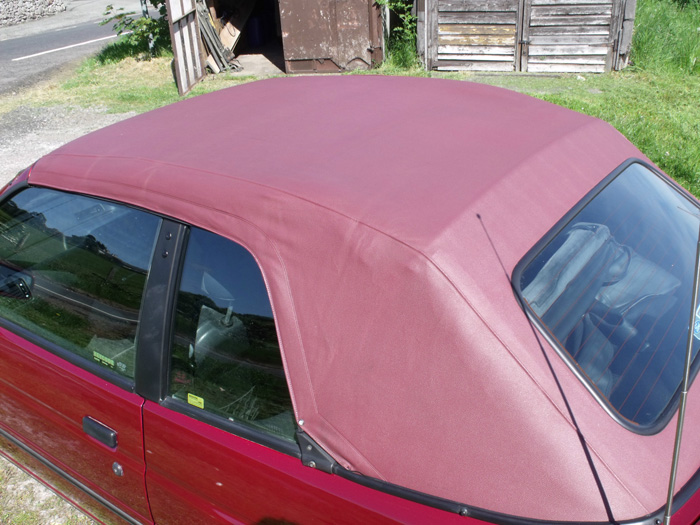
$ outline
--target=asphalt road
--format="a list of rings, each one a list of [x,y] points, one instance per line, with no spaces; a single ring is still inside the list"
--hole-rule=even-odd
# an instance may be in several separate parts
[[[103,13],[110,0],[66,0],[67,10],[52,16],[14,26],[0,28],[0,95],[16,92],[48,77],[57,70],[97,52],[104,46],[115,39],[116,35],[110,24],[104,26],[98,25],[105,17]],[[112,2],[116,8],[122,7],[127,11],[141,12],[140,0],[117,0]]]
[[[7,97],[52,76],[58,70],[65,67],[72,67],[80,60],[98,51],[107,43],[112,41],[113,30],[108,26],[99,26],[106,5],[111,0],[66,0],[67,11],[42,19],[0,29],[0,98]],[[130,114],[107,114],[98,108],[89,108],[58,106],[47,108],[22,106],[0,115],[0,186],[42,156],[72,139],[130,116]],[[115,6],[140,13],[140,0],[114,0]],[[94,41],[104,37],[108,39]]]

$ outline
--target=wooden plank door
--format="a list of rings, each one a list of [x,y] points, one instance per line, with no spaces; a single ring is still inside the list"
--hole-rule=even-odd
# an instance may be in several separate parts
[[[433,52],[429,63],[433,69],[444,70],[499,71],[514,71],[516,67],[516,39],[518,31],[519,0],[434,0],[426,2],[426,24],[434,24],[430,37],[438,45],[432,44]]]
[[[594,73],[610,71],[613,63],[613,45],[619,30],[619,0],[523,0],[522,23],[522,33],[519,39],[520,67],[521,71],[561,73]]]
[[[196,83],[203,78],[205,72],[202,58],[200,37],[196,11],[196,0],[166,0],[166,7],[168,15],[175,65],[175,75],[179,93],[183,95],[191,90]]]

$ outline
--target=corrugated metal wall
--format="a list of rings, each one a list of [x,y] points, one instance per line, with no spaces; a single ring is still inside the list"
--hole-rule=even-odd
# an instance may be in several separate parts
[[[383,60],[383,36],[381,10],[373,0],[279,0],[280,16],[286,69],[288,73],[337,72],[358,69],[369,69]]]

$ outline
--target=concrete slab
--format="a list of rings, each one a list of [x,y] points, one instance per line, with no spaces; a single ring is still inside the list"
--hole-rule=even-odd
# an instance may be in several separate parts
[[[271,46],[258,50],[250,50],[236,57],[243,68],[241,71],[233,73],[233,75],[240,76],[244,76],[253,75],[263,77],[281,75],[285,73],[284,62],[281,46]]]

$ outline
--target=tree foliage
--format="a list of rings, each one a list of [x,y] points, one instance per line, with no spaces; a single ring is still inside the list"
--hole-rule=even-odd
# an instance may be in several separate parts
[[[165,0],[148,0],[154,11],[158,13],[157,17],[147,16],[134,12],[125,12],[124,8],[115,9],[112,4],[108,5],[104,14],[107,18],[102,21],[101,25],[112,23],[117,34],[123,37],[123,41],[132,49],[133,54],[147,54],[151,56],[158,56],[164,51],[172,49]]]

